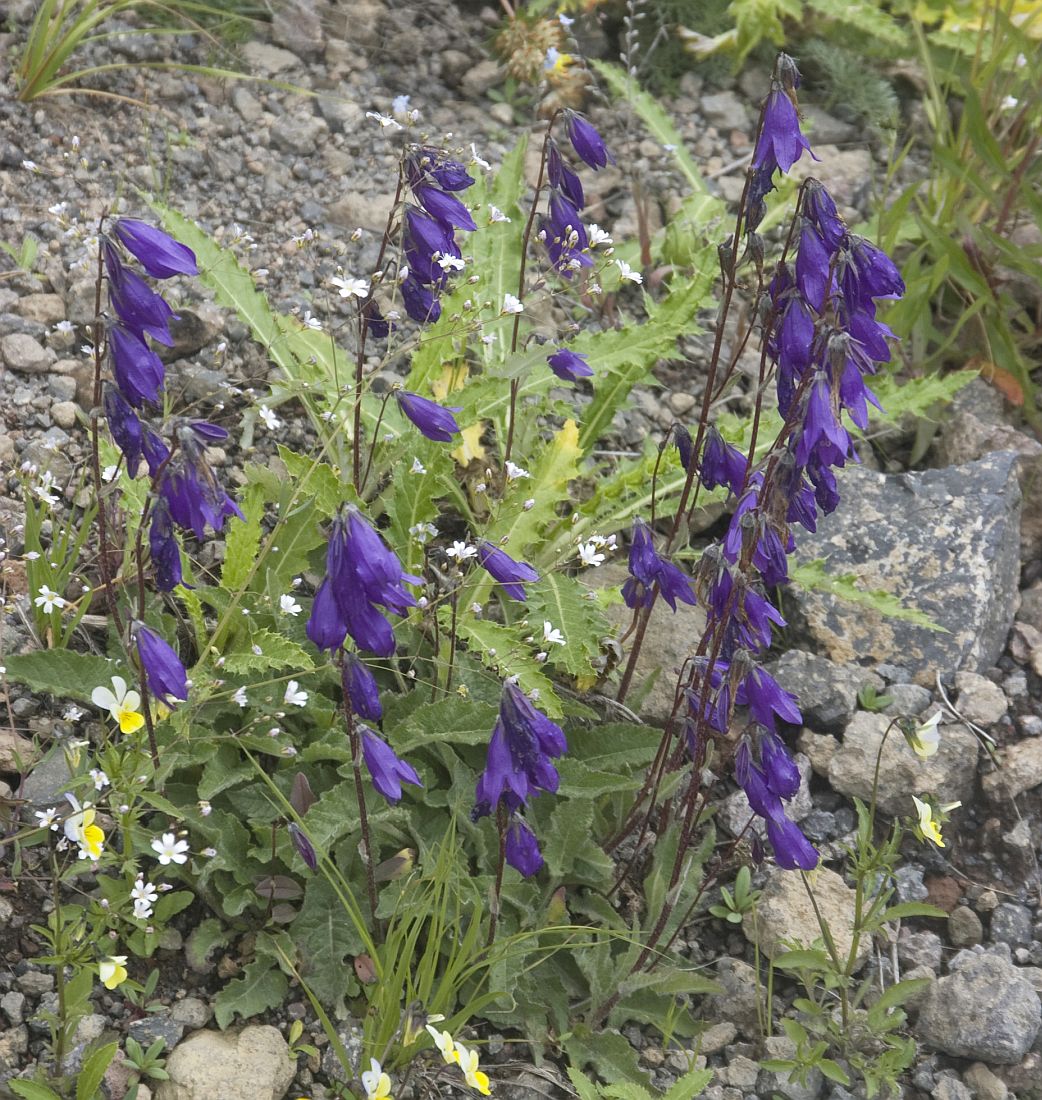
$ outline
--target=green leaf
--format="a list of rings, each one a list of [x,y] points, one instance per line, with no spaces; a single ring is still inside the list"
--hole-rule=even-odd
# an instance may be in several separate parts
[[[185,941],[186,960],[190,969],[199,973],[204,973],[209,969],[211,956],[217,949],[228,945],[232,939],[232,932],[216,918],[206,918],[194,928]]]
[[[887,591],[859,588],[860,580],[855,574],[829,574],[825,559],[815,559],[806,562],[794,563],[790,568],[790,580],[807,590],[826,592],[849,603],[870,609],[888,618],[909,622],[934,632],[948,633],[947,629],[936,623],[922,611],[908,607],[897,597]]]
[[[77,1077],[76,1088],[76,1100],[94,1100],[105,1074],[115,1055],[118,1048],[118,1043],[112,1042],[94,1051],[86,1060]]]
[[[699,1095],[708,1086],[714,1075],[714,1070],[696,1068],[689,1071],[676,1081],[666,1093],[662,1100],[690,1100]]]
[[[28,686],[34,691],[47,693],[84,702],[90,702],[91,693],[96,686],[109,684],[112,676],[120,672],[133,683],[134,676],[128,676],[119,664],[96,655],[80,653],[65,649],[38,651],[26,654],[5,656],[6,675],[10,679]]]
[[[219,992],[214,1002],[215,1019],[222,1031],[238,1016],[245,1020],[282,1005],[288,988],[287,979],[270,958],[265,957],[256,959],[245,967],[243,976],[228,983]]]
[[[838,1063],[828,1058],[822,1058],[816,1063],[817,1067],[826,1078],[844,1086],[850,1086],[850,1078]]]
[[[306,672],[315,668],[313,658],[302,646],[281,634],[267,629],[261,629],[241,638],[250,648],[226,653],[224,669],[231,674],[243,674],[273,670],[290,669],[296,672]],[[254,646],[260,649],[260,653],[254,652]]]
[[[886,1015],[893,1009],[904,1004],[911,998],[922,992],[932,984],[935,979],[929,978],[907,979],[898,982],[888,987],[872,1006],[871,1013]]]
[[[601,654],[600,640],[611,633],[607,617],[595,601],[587,598],[591,590],[573,577],[562,573],[545,572],[538,582],[528,587],[532,631],[538,643],[541,633],[541,622],[547,621],[560,630],[566,641],[565,646],[551,645],[546,647],[548,665],[577,679],[596,678],[594,662]]]
[[[300,972],[312,992],[324,1005],[335,1007],[342,1001],[349,984],[348,956],[360,953],[364,948],[363,938],[334,890],[324,877],[313,877],[307,883],[304,902],[298,915],[289,927],[289,933],[301,957]]]
[[[11,1078],[6,1083],[13,1093],[24,1100],[63,1100],[59,1094],[47,1086],[33,1081]]]
[[[907,902],[901,902],[889,907],[879,914],[877,920],[880,924],[912,917],[921,917],[939,919],[943,920],[948,918],[948,913],[939,907],[923,902],[911,901]]]
[[[240,498],[239,504],[246,521],[234,516],[230,517],[227,530],[225,559],[221,570],[221,583],[224,588],[234,592],[244,586],[250,577],[253,565],[257,557],[261,536],[261,522],[264,512],[263,496],[259,486],[250,486]]]
[[[569,1066],[567,1070],[569,1078],[578,1093],[578,1100],[602,1100],[602,1095],[597,1086],[584,1074],[574,1066]]]
[[[571,1063],[581,1070],[590,1064],[598,1075],[615,1084],[626,1081],[644,1086],[648,1080],[647,1076],[640,1068],[636,1052],[627,1040],[617,1031],[605,1029],[595,1033],[587,1033],[586,1029],[578,1030],[562,1042]]]
[[[827,971],[831,965],[830,959],[824,950],[804,949],[784,952],[773,960],[773,966],[778,969],[785,970],[798,970]]]
[[[408,715],[401,723],[388,733],[388,740],[399,754],[433,743],[460,745],[487,745],[497,714],[497,707],[454,696],[422,705]]]

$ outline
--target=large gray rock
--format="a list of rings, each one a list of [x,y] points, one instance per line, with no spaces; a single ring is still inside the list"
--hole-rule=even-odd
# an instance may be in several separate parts
[[[324,36],[321,16],[314,0],[281,0],[272,17],[271,34],[275,43],[291,51],[299,57],[306,58],[317,56],[324,49]]]
[[[889,476],[860,468],[841,470],[838,482],[844,505],[820,522],[817,533],[802,536],[796,554],[801,561],[825,558],[830,574],[853,574],[862,588],[886,592],[929,616],[945,633],[892,618],[821,591],[793,590],[789,625],[802,644],[840,663],[854,662],[869,665],[899,657],[920,684],[933,684],[936,674],[963,669],[980,672],[995,663],[1003,649],[1015,609],[1020,569],[1019,536],[1021,501],[1014,453],[998,452],[976,462],[944,469]]]
[[[873,672],[855,665],[838,665],[826,658],[796,649],[785,653],[770,670],[782,687],[796,695],[805,724],[815,730],[841,732],[857,710],[859,691],[868,683],[882,694],[884,681]]]
[[[33,374],[44,373],[49,370],[53,357],[35,338],[24,333],[11,333],[0,338],[0,358],[5,366],[14,371]]]
[[[889,733],[883,746],[879,769],[878,805],[886,814],[907,816],[915,810],[910,797],[926,792],[935,794],[946,802],[955,801],[969,802],[973,796],[979,745],[974,735],[959,724],[940,726],[940,740],[937,752],[925,761],[916,755],[896,728]],[[867,802],[871,798],[874,772],[882,740],[891,720],[886,716],[868,712],[859,712],[848,726],[841,743],[830,760],[828,774],[833,789],[849,796],[855,796]]]
[[[212,1100],[216,1097],[226,1100],[282,1100],[295,1074],[295,1064],[290,1055],[286,1041],[277,1029],[268,1025],[250,1025],[237,1032],[199,1031],[188,1037],[171,1053],[165,1067],[171,1079],[159,1083],[156,1100]]]
[[[958,969],[932,986],[924,1000],[916,1027],[919,1038],[933,1048],[953,1056],[976,1059],[993,1064],[1010,1064],[1018,1062],[1032,1045],[1042,1023],[1042,1005],[1032,984],[1007,960],[996,955],[971,955],[958,964]]]
[[[1042,739],[1028,738],[1009,747],[1000,754],[1000,765],[997,770],[984,777],[982,784],[985,792],[992,798],[999,801],[1016,797],[1042,784]]]

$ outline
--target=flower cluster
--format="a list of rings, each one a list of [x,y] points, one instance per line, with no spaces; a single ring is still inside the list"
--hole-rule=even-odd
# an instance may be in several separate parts
[[[419,323],[437,320],[442,310],[438,298],[451,273],[464,267],[462,254],[455,240],[455,230],[473,231],[477,228],[469,211],[456,195],[475,183],[463,164],[447,158],[442,150],[423,146],[411,152],[405,163],[405,176],[415,203],[407,206],[404,217],[404,266],[398,275],[403,302],[407,315]]]
[[[535,874],[544,865],[535,834],[517,812],[541,791],[555,793],[559,784],[559,774],[551,761],[567,752],[567,745],[562,729],[536,708],[515,683],[508,680],[504,685],[498,718],[493,729],[487,753],[486,765],[477,782],[472,817],[476,820],[491,813],[502,804],[510,819],[505,839],[507,862],[525,876]]]
[[[834,469],[858,458],[842,418],[844,412],[863,430],[868,424],[867,404],[877,402],[864,380],[890,358],[890,330],[875,317],[877,299],[898,297],[905,289],[896,268],[881,250],[847,230],[830,195],[818,181],[810,179],[803,185],[795,262],[780,261],[768,286],[763,309],[768,357],[775,374],[779,411],[785,419],[784,444],[773,449],[761,469],[751,471],[744,456],[711,430],[705,436],[698,467],[704,486],[726,486],[737,501],[722,547],[701,559],[698,582],[720,658],[712,672],[702,663],[689,696],[693,713],[724,731],[733,705],[748,707],[749,726],[736,756],[736,776],[756,813],[762,816],[780,866],[813,868],[818,855],[783,811],[781,801],[795,795],[799,775],[776,729],[776,719],[797,724],[801,719],[795,700],[753,662],[771,643],[771,625],[785,624],[762,590],[788,582],[787,556],[794,550],[793,524],[814,532],[818,515],[834,511],[839,499]],[[800,130],[796,96],[800,76],[792,59],[782,54],[766,104],[751,171],[745,226],[751,238],[763,213],[763,198],[772,188],[775,171],[787,171],[809,146]]]

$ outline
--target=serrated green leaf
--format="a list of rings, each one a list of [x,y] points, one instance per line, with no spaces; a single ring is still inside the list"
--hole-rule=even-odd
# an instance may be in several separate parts
[[[49,1087],[33,1081],[13,1078],[7,1081],[7,1085],[15,1095],[26,1100],[62,1100],[61,1096]]]
[[[76,1100],[94,1100],[105,1074],[115,1055],[118,1048],[118,1043],[112,1042],[97,1049],[87,1058],[77,1076],[76,1085]]]
[[[251,648],[225,653],[224,670],[237,675],[273,670],[289,669],[302,673],[314,669],[314,661],[311,655],[300,645],[283,635],[267,629],[260,629],[243,639]],[[254,645],[260,649],[260,653],[254,652]]]
[[[691,1100],[702,1093],[712,1080],[714,1074],[713,1070],[696,1068],[689,1071],[676,1081],[666,1093],[662,1100]]]
[[[132,683],[136,679],[117,663],[95,655],[76,652],[65,649],[53,649],[18,655],[5,655],[6,676],[11,680],[29,686],[32,690],[89,703],[94,686],[109,685],[112,675],[121,674]]]
[[[336,1007],[342,1000],[349,986],[349,967],[347,957],[364,951],[364,941],[336,893],[324,877],[312,877],[307,883],[304,902],[298,915],[289,927],[289,934],[301,957],[301,974],[313,993],[324,1005]]]
[[[271,958],[257,958],[245,967],[242,977],[229,982],[218,993],[214,1001],[214,1013],[217,1024],[223,1030],[229,1026],[237,1015],[246,1020],[281,1005],[288,989],[287,979]]]
[[[567,1070],[569,1079],[578,1092],[578,1100],[601,1100],[601,1094],[597,1086],[584,1074],[574,1066],[569,1066]]]
[[[210,955],[219,948],[228,945],[232,939],[232,932],[228,929],[216,918],[205,918],[194,928],[185,941],[185,954],[188,967],[200,974],[208,970]]]
[[[388,740],[397,753],[403,753],[434,743],[462,745],[487,745],[498,712],[494,706],[453,696],[420,706],[392,730],[388,731]]]
[[[561,631],[566,641],[565,646],[551,645],[547,647],[547,663],[552,667],[578,679],[596,676],[593,662],[601,653],[600,640],[611,633],[608,619],[596,602],[587,598],[590,590],[575,578],[562,573],[546,572],[536,584],[528,586],[530,614],[536,639],[541,635],[537,626],[546,620]]]
[[[627,1081],[644,1086],[649,1080],[640,1068],[636,1052],[626,1039],[617,1031],[605,1029],[595,1033],[575,1033],[563,1042],[570,1061],[576,1067],[582,1069],[589,1065],[602,1077],[614,1084]]]
[[[221,574],[221,585],[232,592],[247,584],[259,547],[261,535],[261,521],[264,511],[264,502],[259,486],[250,486],[238,501],[246,520],[233,516],[228,521],[225,556]]]

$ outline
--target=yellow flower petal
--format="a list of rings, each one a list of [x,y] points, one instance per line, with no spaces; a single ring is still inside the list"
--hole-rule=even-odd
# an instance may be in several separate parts
[[[145,722],[143,715],[135,711],[124,708],[120,708],[118,712],[118,719],[119,727],[122,733],[127,734],[133,733],[142,728]]]

